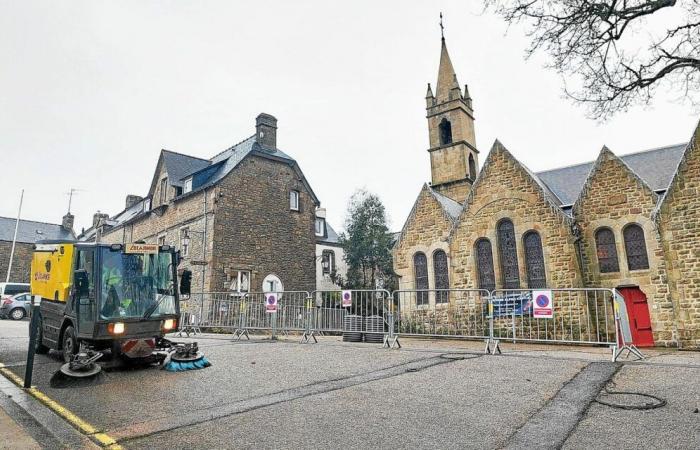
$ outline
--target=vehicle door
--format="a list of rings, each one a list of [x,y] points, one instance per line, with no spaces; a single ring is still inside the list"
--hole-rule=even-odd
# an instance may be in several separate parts
[[[89,338],[94,336],[97,307],[95,267],[95,252],[93,248],[77,249],[73,288],[73,293],[71,301],[71,308],[75,315],[76,320],[77,334],[79,338]]]

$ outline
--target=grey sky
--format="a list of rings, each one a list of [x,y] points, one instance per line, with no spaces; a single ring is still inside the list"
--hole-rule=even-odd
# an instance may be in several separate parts
[[[698,120],[691,107],[661,93],[650,109],[639,108],[602,125],[585,118],[584,111],[562,98],[560,78],[542,68],[543,59],[523,61],[527,40],[517,27],[509,31],[499,18],[482,13],[479,1],[361,1],[337,3],[324,1],[82,2],[0,1],[0,153],[2,160],[0,215],[15,216],[21,187],[26,188],[23,218],[59,222],[66,211],[69,187],[81,189],[73,204],[77,230],[89,226],[96,209],[113,214],[123,209],[126,193],[145,195],[161,148],[207,158],[253,134],[255,115],[264,111],[279,118],[278,146],[297,159],[336,228],[341,228],[349,195],[360,186],[378,193],[388,208],[392,229],[400,229],[423,182],[429,180],[428,140],[424,98],[427,82],[436,82],[440,44],[438,13],[444,11],[447,45],[461,84],[468,83],[475,104],[477,145],[483,162],[495,137],[531,169],[537,171],[595,159],[603,143],[619,154],[688,141]]]

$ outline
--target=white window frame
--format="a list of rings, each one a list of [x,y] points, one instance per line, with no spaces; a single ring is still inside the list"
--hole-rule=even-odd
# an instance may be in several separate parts
[[[246,293],[250,292],[251,272],[248,270],[237,269],[233,272],[237,275],[231,280],[230,290],[237,293]],[[246,285],[242,285],[242,281],[246,281]]]
[[[182,257],[188,257],[191,245],[191,238],[189,235],[189,227],[184,227],[180,229],[180,248]],[[183,242],[183,241],[185,237],[187,237],[189,242],[186,246]]]
[[[289,199],[289,204],[290,210],[295,211],[299,211],[300,196],[300,192],[296,190],[290,190]]]
[[[325,232],[325,219],[323,218],[317,217],[315,220],[315,232],[316,236],[324,236]],[[319,228],[319,223],[320,225],[320,231]]]
[[[193,179],[192,177],[188,177],[188,178],[184,180],[183,191],[183,193],[187,193],[192,191],[192,187]]]

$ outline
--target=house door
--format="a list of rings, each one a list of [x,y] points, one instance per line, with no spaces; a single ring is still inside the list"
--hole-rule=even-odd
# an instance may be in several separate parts
[[[624,298],[629,318],[633,344],[638,347],[654,347],[654,342],[647,298],[645,294],[637,287],[628,287],[617,289]]]

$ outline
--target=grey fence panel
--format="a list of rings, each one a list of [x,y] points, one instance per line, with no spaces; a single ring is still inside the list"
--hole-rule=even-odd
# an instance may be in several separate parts
[[[381,290],[321,290],[312,292],[311,297],[313,304],[313,310],[311,314],[311,328],[316,331],[340,333],[348,330],[348,320],[362,324],[360,330],[355,330],[361,333],[369,332],[377,335],[386,333],[388,329],[386,318],[391,304],[391,292],[379,289]],[[345,300],[345,307],[343,300],[343,294],[348,296]]]
[[[489,328],[488,307],[490,295],[489,291],[476,289],[448,289],[446,290],[402,290],[393,292],[393,302],[395,309],[395,331],[400,336],[424,336],[486,339],[489,335]]]
[[[532,290],[496,290],[492,292],[493,323],[493,338],[497,340],[509,340],[515,342],[546,342],[600,345],[615,345],[617,341],[617,330],[613,300],[615,295],[613,289],[541,289],[552,292],[553,302],[553,318],[533,318],[533,305]]]

